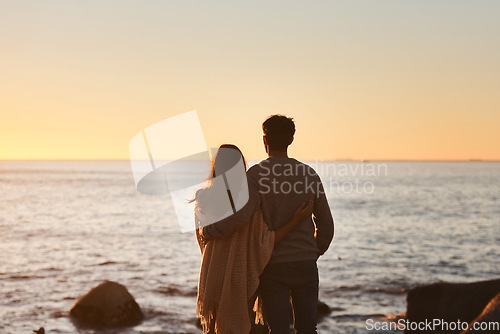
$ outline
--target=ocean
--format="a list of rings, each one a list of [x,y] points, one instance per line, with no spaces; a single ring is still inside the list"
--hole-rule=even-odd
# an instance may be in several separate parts
[[[195,305],[200,261],[200,252],[193,232],[181,233],[169,195],[143,195],[136,191],[129,161],[0,161],[0,333],[28,333],[43,326],[48,334],[57,333],[202,333],[196,325]],[[327,253],[319,259],[320,297],[333,311],[318,324],[318,333],[367,333],[366,320],[377,321],[405,312],[407,290],[415,286],[434,282],[469,282],[500,277],[500,166],[499,162],[399,162],[309,161],[321,175],[335,221],[335,237]],[[119,330],[97,331],[75,327],[67,313],[79,297],[104,280],[114,280],[126,286],[143,310],[146,319],[137,326]],[[179,169],[179,181],[187,176]]]

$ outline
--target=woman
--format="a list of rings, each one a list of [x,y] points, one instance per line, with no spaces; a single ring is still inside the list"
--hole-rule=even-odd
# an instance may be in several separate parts
[[[205,240],[201,233],[201,227],[226,217],[235,211],[235,203],[244,198],[234,186],[235,179],[233,174],[231,187],[229,188],[225,173],[239,164],[246,170],[246,162],[240,150],[235,145],[225,144],[220,147],[212,164],[212,170],[209,176],[205,187],[197,191],[194,199],[195,203],[195,220],[197,228],[196,233],[202,256],[197,303],[197,314],[200,318],[205,333],[250,333],[253,311],[257,312],[255,322],[263,323],[258,296],[259,277],[270,258],[274,245],[280,242],[292,228],[312,214],[312,201],[305,203],[297,209],[291,221],[277,231],[271,231],[264,221],[260,210],[254,213],[249,222],[245,224],[228,238]],[[242,177],[240,184],[242,190],[244,188],[246,180]],[[222,200],[229,196],[230,206]]]

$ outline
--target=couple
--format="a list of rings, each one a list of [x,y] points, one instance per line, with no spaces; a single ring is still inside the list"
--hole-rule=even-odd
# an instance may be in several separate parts
[[[221,145],[212,164],[212,170],[205,187],[197,191],[194,197],[196,232],[202,255],[202,260],[198,290],[197,311],[205,333],[231,333],[244,334],[249,333],[253,322],[265,323],[271,333],[290,333],[290,300],[293,311],[293,322],[296,333],[307,334],[316,332],[316,313],[318,298],[318,271],[316,261],[328,248],[334,233],[333,220],[320,178],[312,168],[288,156],[287,149],[294,139],[295,125],[292,119],[282,115],[272,115],[262,124],[264,145],[269,158],[248,169],[241,187],[248,186],[248,197],[232,194],[227,187],[227,176],[223,175],[232,210],[221,219],[213,219],[221,216],[220,208],[214,204],[222,193],[214,188],[215,177],[226,172],[236,164],[234,152],[247,167],[241,151],[235,145]],[[233,203],[241,200],[246,203],[237,211]]]

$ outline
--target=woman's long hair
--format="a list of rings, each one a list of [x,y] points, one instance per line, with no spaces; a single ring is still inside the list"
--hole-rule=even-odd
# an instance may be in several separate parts
[[[247,169],[247,163],[245,158],[242,152],[236,145],[232,144],[222,144],[218,149],[214,157],[211,162],[211,169],[204,186],[196,192],[193,198],[188,202],[191,203],[197,201],[202,202],[202,195],[205,190],[209,189],[212,185],[212,180],[217,176],[228,171],[232,167],[238,163],[240,159],[243,161],[245,170]],[[236,150],[238,154],[234,154]]]
[[[235,165],[240,157],[243,161],[246,171],[247,164],[242,152],[236,145],[232,144],[222,144],[219,148],[211,164],[211,171],[208,179],[216,178],[216,171],[219,175],[222,172],[227,172],[229,168]],[[225,149],[229,149],[236,150],[240,155],[229,154],[230,151]]]

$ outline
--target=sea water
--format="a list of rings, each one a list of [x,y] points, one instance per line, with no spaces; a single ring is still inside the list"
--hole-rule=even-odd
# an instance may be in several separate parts
[[[202,333],[196,325],[195,307],[200,260],[200,253],[193,232],[181,233],[174,209],[168,196],[143,195],[136,191],[129,161],[0,161],[0,333],[28,333],[43,326],[48,334],[57,333]],[[499,277],[500,268],[500,162],[396,162],[310,161],[321,176],[335,222],[335,236],[329,250],[319,259],[320,297],[333,311],[318,324],[319,333],[366,333],[366,320],[381,321],[389,316],[406,312],[406,292],[414,286],[435,282],[467,282]],[[113,280],[125,285],[135,298],[145,314],[145,320],[138,326],[119,330],[97,331],[75,327],[67,313],[78,297],[104,280]],[[180,169],[179,181],[186,177]]]

